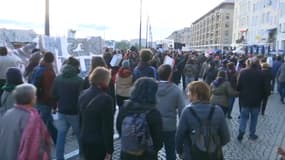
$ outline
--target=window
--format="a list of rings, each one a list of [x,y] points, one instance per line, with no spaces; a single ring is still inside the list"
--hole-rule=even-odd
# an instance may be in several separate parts
[[[227,22],[225,25],[225,28],[229,28],[229,24]]]
[[[225,36],[229,36],[229,31],[225,31]]]

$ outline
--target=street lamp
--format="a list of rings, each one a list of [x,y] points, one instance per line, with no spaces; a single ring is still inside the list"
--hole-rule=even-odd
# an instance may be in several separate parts
[[[45,0],[45,35],[48,36],[50,35],[50,31],[49,20],[49,0]]]

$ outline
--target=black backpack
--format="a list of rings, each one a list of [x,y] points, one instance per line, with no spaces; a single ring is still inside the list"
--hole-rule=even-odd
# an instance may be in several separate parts
[[[190,134],[190,142],[191,148],[190,146],[191,155],[192,159],[197,160],[222,160],[223,158],[221,148],[221,140],[218,132],[218,128],[215,126],[211,124],[212,118],[215,111],[215,106],[211,107],[211,108],[206,120],[202,121],[200,117],[197,114],[193,107],[189,107],[190,112],[198,122],[200,126],[196,128],[192,128],[189,134]]]

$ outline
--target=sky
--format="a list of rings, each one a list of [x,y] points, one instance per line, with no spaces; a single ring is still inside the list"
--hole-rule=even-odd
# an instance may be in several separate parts
[[[76,37],[96,36],[100,36],[105,39],[112,40],[128,40],[138,38],[139,34],[139,14],[140,0],[50,0],[50,28],[51,36],[67,36],[67,31],[70,29],[76,30]],[[222,2],[224,0],[142,0],[142,38],[146,37],[146,22],[148,16],[151,26],[154,41],[166,38],[174,31],[186,27],[190,27],[191,23],[205,14],[210,10]],[[44,26],[45,0],[2,0],[0,14],[0,28],[13,29],[33,29],[39,34],[44,34]]]

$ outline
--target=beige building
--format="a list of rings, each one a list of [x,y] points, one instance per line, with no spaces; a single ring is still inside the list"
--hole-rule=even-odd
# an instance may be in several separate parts
[[[166,39],[174,40],[174,42],[185,44],[187,47],[190,46],[191,36],[191,29],[190,27],[186,27],[180,30],[175,31]]]
[[[232,1],[224,1],[200,18],[194,22],[192,23],[191,30],[191,39],[190,44],[191,48],[196,49],[219,49],[226,50],[230,48],[231,46],[233,27],[234,2]]]

